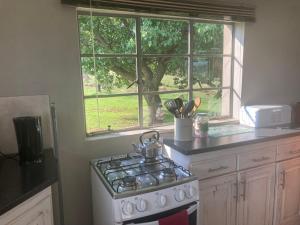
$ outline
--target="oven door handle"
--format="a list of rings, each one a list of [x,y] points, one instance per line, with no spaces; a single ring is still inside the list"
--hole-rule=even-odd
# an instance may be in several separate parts
[[[196,205],[193,205],[187,209],[188,216],[189,215],[190,215],[195,212],[198,208],[198,204],[194,204]]]
[[[138,223],[133,223],[127,225],[159,225],[159,221],[151,221],[153,222]],[[198,204],[194,204],[196,205],[193,205],[187,209],[186,210],[188,214],[189,215],[190,215],[196,211],[198,207]]]
[[[127,225],[159,225],[159,221],[153,221],[151,222],[140,223],[136,224],[138,223],[132,223]]]

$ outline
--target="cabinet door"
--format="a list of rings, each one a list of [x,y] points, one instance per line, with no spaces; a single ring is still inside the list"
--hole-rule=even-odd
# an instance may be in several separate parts
[[[237,215],[238,225],[272,225],[273,219],[274,200],[275,184],[275,164],[271,164],[273,165],[248,170],[239,174],[239,187],[238,210]]]
[[[289,160],[278,164],[277,167],[276,204],[275,221],[275,225],[296,225],[300,224],[300,159],[296,159],[292,160]]]
[[[200,181],[199,185],[200,191],[200,207],[198,217],[198,225],[235,225],[236,217],[236,207],[237,185],[236,186],[237,179],[237,175],[235,172],[234,174],[220,177],[216,178],[211,178],[205,181]]]
[[[7,225],[53,225],[52,210],[51,201],[51,197],[49,196],[45,199],[44,199],[36,205],[34,207],[30,208],[21,215],[18,216],[14,219],[8,223],[4,224]]]

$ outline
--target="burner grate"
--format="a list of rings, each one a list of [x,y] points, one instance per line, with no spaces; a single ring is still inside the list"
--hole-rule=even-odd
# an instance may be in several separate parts
[[[190,172],[181,166],[176,165],[171,159],[162,156],[155,161],[151,163],[142,163],[144,158],[143,156],[139,155],[132,155],[128,154],[121,157],[115,158],[111,158],[107,160],[99,160],[96,164],[103,176],[114,191],[118,193],[123,192],[129,191],[136,190],[141,187],[146,187],[143,182],[147,179],[153,179],[153,184],[151,185],[157,186],[163,183],[177,181],[179,178],[180,173],[186,174],[185,177],[191,176]]]

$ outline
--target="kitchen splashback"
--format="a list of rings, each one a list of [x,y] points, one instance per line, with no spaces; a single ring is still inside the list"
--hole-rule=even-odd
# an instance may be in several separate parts
[[[37,96],[29,96],[7,97],[0,97],[0,151],[4,153],[14,153],[18,152],[17,145],[16,137],[12,118],[22,116],[36,116],[41,115],[42,119],[43,139],[44,147],[47,148],[53,147],[53,139],[51,118],[49,96],[43,95]]]

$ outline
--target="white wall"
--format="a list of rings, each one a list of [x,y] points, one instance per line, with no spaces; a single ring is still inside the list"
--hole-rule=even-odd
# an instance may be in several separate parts
[[[277,0],[257,0],[257,22],[246,26],[245,41],[244,72],[242,102],[246,104],[283,103],[291,103],[300,100],[300,91],[299,87],[300,77],[300,42],[300,28],[299,24],[300,18],[300,2],[296,0],[283,1]]]
[[[56,103],[58,115],[59,140],[65,209],[65,217],[66,225],[91,225],[91,207],[88,163],[90,159],[100,156],[130,151],[132,142],[137,141],[136,137],[120,137],[112,139],[89,141],[85,140],[82,96],[79,57],[78,37],[75,10],[70,7],[62,6],[59,0],[0,0],[0,96],[47,94]],[[286,1],[278,0],[257,0],[257,23],[246,25],[246,32],[244,66],[244,77],[242,101],[246,103],[289,103],[296,100],[300,100],[299,86],[300,82],[300,68],[299,64],[300,52],[300,27],[298,23],[300,19],[300,4],[295,0]]]

